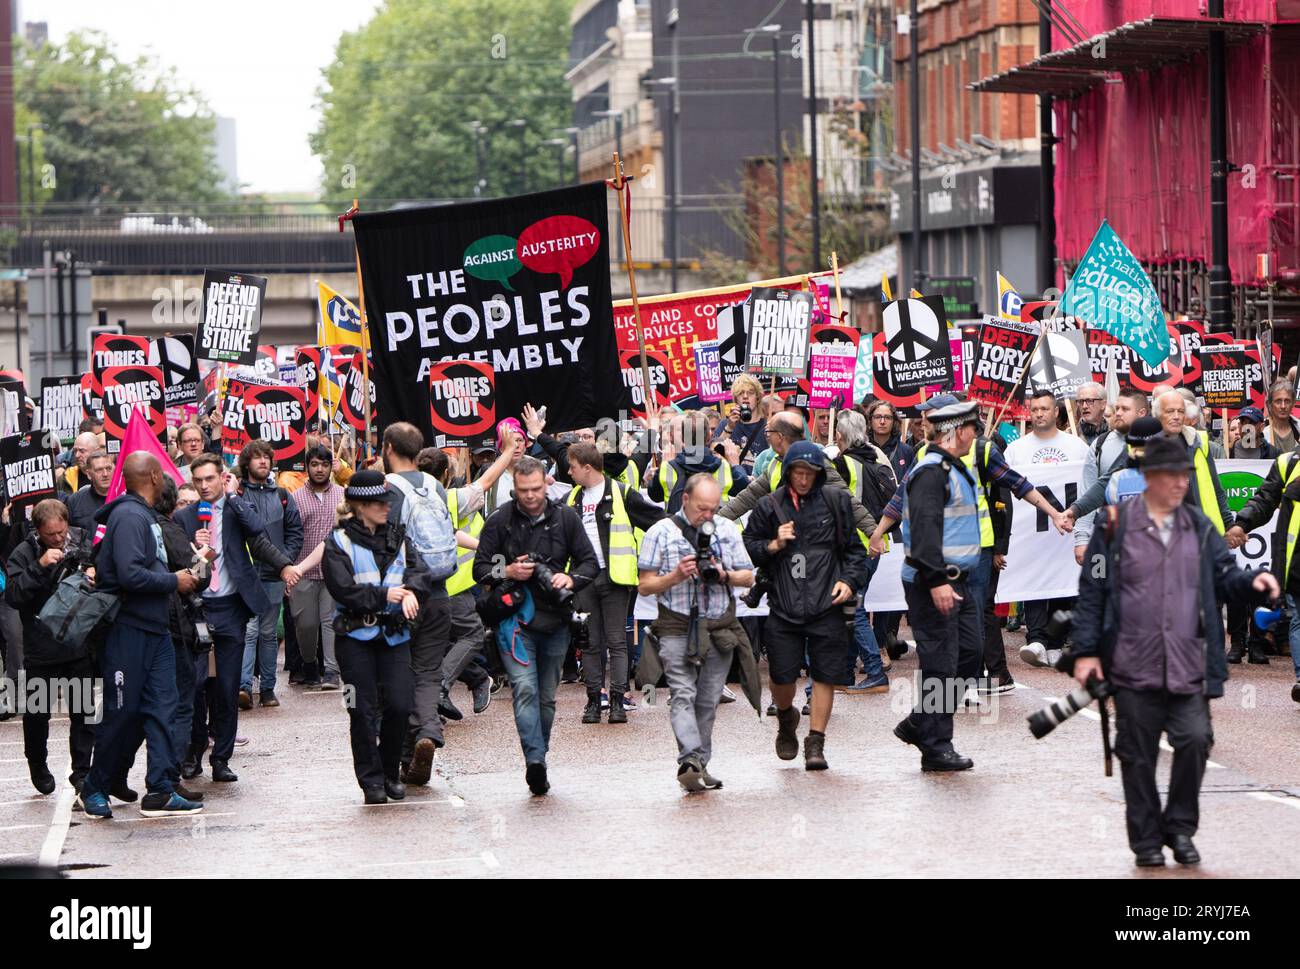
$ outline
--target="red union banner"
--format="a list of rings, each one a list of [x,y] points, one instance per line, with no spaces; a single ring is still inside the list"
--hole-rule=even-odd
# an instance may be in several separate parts
[[[747,331],[734,323],[748,317],[730,309],[747,300],[755,286],[798,290],[804,288],[809,277],[795,276],[719,288],[640,299],[640,312],[646,350],[660,352],[667,360],[669,380],[668,397],[673,403],[695,397],[698,392],[693,348],[696,342],[719,341],[724,387],[730,392],[731,380],[743,371]],[[631,300],[618,300],[613,303],[617,348],[621,353],[638,351],[635,320]],[[811,276],[814,281],[828,276],[824,273]],[[720,327],[719,314],[725,317]]]

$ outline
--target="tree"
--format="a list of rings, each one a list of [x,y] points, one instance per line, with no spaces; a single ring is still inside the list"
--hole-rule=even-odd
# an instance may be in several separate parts
[[[555,147],[540,144],[572,121],[571,94],[565,79],[571,0],[388,0],[366,25],[341,37],[318,94],[322,118],[309,143],[324,165],[324,196],[366,195],[388,198],[472,197],[481,165],[487,184],[484,196],[516,194],[521,190],[521,167],[529,192],[556,185]],[[478,156],[471,121],[482,123],[482,156]],[[516,118],[528,122],[523,131],[507,123]]]

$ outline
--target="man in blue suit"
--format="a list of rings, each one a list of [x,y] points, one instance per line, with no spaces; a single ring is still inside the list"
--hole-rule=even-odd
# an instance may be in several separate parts
[[[214,781],[231,782],[239,780],[229,766],[237,729],[238,699],[246,626],[251,617],[267,611],[269,605],[263,585],[249,553],[276,570],[286,582],[293,562],[266,537],[264,523],[252,501],[238,493],[238,479],[226,472],[219,456],[203,453],[191,463],[192,480],[201,500],[174,515],[195,545],[208,547],[211,572],[209,587],[202,595],[205,617],[212,637],[216,668],[216,686],[210,716],[214,740],[210,761]],[[199,507],[204,503],[211,505],[211,522],[199,521]],[[196,697],[196,720],[204,718],[203,707]],[[202,749],[190,752],[198,763]],[[200,677],[200,683],[206,683],[206,668]]]

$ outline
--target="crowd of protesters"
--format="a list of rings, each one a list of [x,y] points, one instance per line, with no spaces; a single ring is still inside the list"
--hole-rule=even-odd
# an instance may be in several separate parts
[[[970,682],[970,702],[1016,689],[1001,630],[1011,623],[1027,628],[1020,664],[1058,667],[1071,634],[1051,617],[1070,608],[1102,609],[1113,590],[1088,588],[1086,598],[1023,602],[1009,621],[994,604],[1018,501],[1034,507],[1072,537],[1076,558],[1116,552],[1115,510],[1146,494],[1136,525],[1160,530],[1164,549],[1211,534],[1225,554],[1279,512],[1271,564],[1289,620],[1270,633],[1252,622],[1249,583],[1183,584],[1217,618],[1226,602],[1228,641],[1218,659],[1259,664],[1291,651],[1300,699],[1299,571],[1291,577],[1300,490],[1293,384],[1273,383],[1266,413],[1249,406],[1215,439],[1206,414],[1186,390],[1125,391],[1108,403],[1100,384],[1083,387],[1072,404],[1033,394],[1019,434],[986,433],[988,412],[949,393],[930,398],[910,419],[872,397],[833,419],[741,375],[724,405],[551,434],[533,406],[499,424],[494,448],[435,450],[412,424],[393,423],[364,447],[345,436],[309,435],[303,472],[274,472],[271,447],[252,440],[228,467],[217,421],[184,424],[168,436],[178,481],[143,451],[120,459],[125,494],[107,501],[115,467],[100,423],[86,420],[62,460],[57,497],[5,517],[4,667],[8,676],[103,680],[102,722],[75,713],[69,739],[78,804],[91,817],[112,817],[112,800],[136,801],[126,777],[142,742],[148,757],[146,816],[200,812],[205,758],[213,783],[235,783],[240,711],[277,708],[283,689],[348,690],[354,773],[367,805],[405,797],[407,785],[429,784],[437,752],[455,735],[447,725],[486,712],[495,693],[508,687],[531,792],[549,791],[546,761],[560,683],[582,681],[587,699],[582,724],[627,724],[644,686],[667,685],[680,784],[691,793],[723,786],[710,767],[716,708],[738,696],[776,719],[776,756],[791,761],[802,745],[807,770],[828,768],[827,732],[835,694],[887,694],[892,663],[915,647],[926,680]],[[38,616],[73,567],[120,600],[115,619],[85,648],[65,650],[43,633]],[[922,770],[969,770],[974,764],[953,748],[951,710],[932,715],[918,709],[894,733],[920,749]],[[1130,676],[1127,720],[1147,711],[1152,697],[1214,696],[1225,674],[1214,659],[1163,681]],[[1151,739],[1121,725],[1126,794],[1144,811],[1137,853],[1152,862]],[[1209,718],[1178,707],[1182,730],[1170,729],[1182,807],[1198,788]],[[902,541],[907,611],[871,611],[865,601],[881,552]],[[1270,472],[1254,498],[1233,515],[1216,468],[1225,456],[1270,460]],[[34,787],[45,795],[57,787],[48,765],[49,712],[24,715],[24,747]],[[1033,486],[1035,466],[1080,461],[1078,500],[1060,509]],[[1094,631],[1085,639],[1090,675],[1128,649],[1160,650],[1160,641],[1101,643]],[[737,614],[748,587],[767,597],[764,615]],[[1159,544],[1139,550],[1149,574],[1163,561]],[[638,593],[656,612],[650,623],[634,619]],[[1159,475],[1184,476],[1183,492]],[[767,663],[767,705],[758,669]],[[1195,855],[1180,839],[1179,861]]]

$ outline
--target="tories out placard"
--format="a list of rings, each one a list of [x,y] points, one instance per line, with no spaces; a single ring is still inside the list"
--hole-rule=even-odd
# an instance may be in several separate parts
[[[598,417],[624,415],[631,410],[630,395],[622,380],[616,348],[609,271],[607,190],[603,181],[516,198],[358,214],[353,221],[361,261],[375,385],[383,407],[382,422],[410,421],[433,440],[428,393],[429,367],[440,360],[467,359],[489,364],[496,374],[496,408],[501,417],[520,414],[525,403],[548,407],[548,429],[556,432],[593,425]]]
[[[260,440],[270,444],[273,450],[274,467],[281,471],[305,471],[306,419],[306,407],[303,390],[297,387],[285,386],[260,387],[248,387],[244,394],[242,413],[246,440]]]
[[[430,417],[435,434],[433,447],[471,447],[492,446],[495,440],[496,409],[495,403],[494,375],[489,363],[456,360],[435,364],[431,367],[429,391]]]
[[[258,340],[267,281],[266,277],[248,274],[209,270],[204,273],[202,305],[197,340],[197,354],[199,358],[219,363],[254,364],[257,358]]]
[[[140,408],[154,433],[160,441],[165,440],[167,424],[163,374],[159,368],[144,366],[109,367],[102,375],[104,417],[107,436],[107,452],[119,453],[133,409]]]

